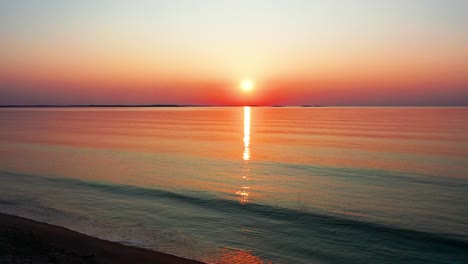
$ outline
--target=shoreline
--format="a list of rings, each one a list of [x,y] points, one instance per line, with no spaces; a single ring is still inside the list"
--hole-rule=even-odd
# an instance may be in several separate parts
[[[62,263],[66,264],[83,263],[110,263],[123,264],[138,263],[201,264],[201,262],[146,249],[129,246],[118,243],[105,240],[90,236],[59,226],[52,225],[17,216],[0,213],[0,262],[8,264],[19,263]]]

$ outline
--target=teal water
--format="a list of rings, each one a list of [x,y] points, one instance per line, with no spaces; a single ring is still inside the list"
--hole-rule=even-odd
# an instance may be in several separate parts
[[[254,108],[134,108],[114,109],[72,108],[32,109],[0,109],[0,152],[0,211],[58,225],[101,238],[214,263],[468,263],[468,135],[468,108]]]

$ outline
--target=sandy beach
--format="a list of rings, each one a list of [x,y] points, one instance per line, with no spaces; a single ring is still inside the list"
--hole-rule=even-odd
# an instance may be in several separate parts
[[[83,263],[170,263],[178,264],[183,263],[202,263],[197,261],[182,258],[159,252],[124,245],[100,239],[83,234],[61,227],[38,222],[24,218],[0,213],[0,263],[10,264],[17,263],[62,263],[66,264]]]

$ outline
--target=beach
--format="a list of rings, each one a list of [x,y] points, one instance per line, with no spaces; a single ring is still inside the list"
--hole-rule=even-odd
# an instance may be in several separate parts
[[[61,263],[65,264],[80,263],[169,263],[177,264],[188,263],[203,263],[196,261],[182,258],[163,253],[140,248],[132,247],[100,239],[86,235],[58,226],[38,222],[24,218],[0,213],[0,263]]]

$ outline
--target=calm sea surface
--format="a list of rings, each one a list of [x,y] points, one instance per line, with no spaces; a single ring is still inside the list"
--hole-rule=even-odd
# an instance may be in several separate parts
[[[101,238],[214,263],[468,263],[468,108],[273,108],[251,107],[215,108],[184,108],[0,108],[0,211],[58,225]]]

